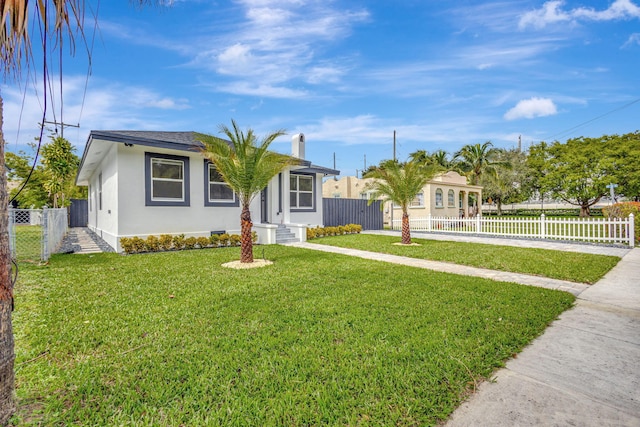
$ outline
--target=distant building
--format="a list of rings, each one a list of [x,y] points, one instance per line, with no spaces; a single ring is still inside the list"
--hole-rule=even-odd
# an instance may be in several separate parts
[[[467,217],[477,215],[480,211],[480,202],[482,198],[482,187],[467,184],[467,179],[454,171],[439,174],[432,179],[424,186],[423,191],[418,194],[410,206],[410,215],[414,217],[425,217],[429,215],[440,217]],[[346,176],[339,179],[328,179],[323,184],[323,197],[329,198],[371,199],[372,193],[367,187],[367,183],[371,182],[373,178],[359,178],[351,176]],[[384,208],[384,222],[388,224],[391,219],[391,213],[390,204],[386,204]],[[401,210],[398,206],[393,208],[394,219],[401,219]]]

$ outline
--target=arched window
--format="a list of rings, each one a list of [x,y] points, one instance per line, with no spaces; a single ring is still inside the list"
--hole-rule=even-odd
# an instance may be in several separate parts
[[[448,207],[455,207],[455,194],[453,189],[450,189],[448,192]]]
[[[442,189],[438,188],[437,188],[435,193],[435,197],[436,207],[443,207],[443,193]]]

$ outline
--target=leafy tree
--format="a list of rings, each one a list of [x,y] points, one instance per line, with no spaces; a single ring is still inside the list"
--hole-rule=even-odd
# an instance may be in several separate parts
[[[602,197],[608,193],[607,185],[617,180],[614,160],[610,154],[608,143],[609,136],[598,138],[590,138],[582,137],[568,140],[565,144],[555,142],[548,146],[545,155],[547,159],[545,163],[546,174],[541,180],[541,186],[550,190],[553,196],[571,204],[580,206],[580,217],[590,216],[590,207],[599,202]]]
[[[526,165],[526,155],[517,150],[496,149],[495,154],[496,164],[494,173],[482,175],[481,182],[484,197],[490,198],[496,203],[498,216],[502,214],[502,205],[506,203],[516,203],[526,200],[527,196],[525,183],[528,172]]]
[[[42,41],[43,53],[48,51],[47,41],[53,40],[56,49],[62,49],[64,35],[68,37],[73,52],[75,35],[79,35],[84,40],[83,32],[85,0],[38,0],[34,15],[41,25],[28,25],[28,18],[31,14],[28,0],[11,0],[0,3],[2,15],[0,33],[0,55],[3,75],[19,77],[23,63],[28,65],[34,61],[31,48],[31,39],[29,32],[31,28],[37,28],[44,33],[37,38]],[[3,100],[0,93],[0,376],[3,380],[0,384],[0,425],[6,424],[15,410],[15,404],[13,400],[14,388],[14,359],[15,359],[11,313],[13,305],[13,286],[11,280],[11,266],[8,235],[8,201],[5,158],[5,144],[3,132]],[[150,3],[150,0],[138,0],[139,4]],[[158,0],[157,3],[170,3],[171,0]]]
[[[50,135],[50,142],[41,148],[41,160],[32,171],[33,157],[22,150],[17,154],[9,152],[5,154],[8,173],[8,178],[19,183],[18,187],[11,190],[10,197],[16,199],[18,206],[30,208],[40,208],[44,206],[51,206],[55,207],[66,206],[70,203],[70,198],[86,198],[87,188],[74,185],[80,159],[74,154],[75,148],[65,139],[55,135]],[[35,153],[35,144],[30,144]]]
[[[249,206],[254,197],[262,191],[267,186],[271,179],[289,165],[298,163],[297,159],[270,151],[269,146],[276,138],[284,134],[283,129],[269,134],[258,142],[253,130],[249,128],[245,133],[239,129],[236,122],[232,120],[232,129],[220,124],[220,131],[228,137],[229,141],[209,135],[199,134],[197,139],[205,145],[201,151],[213,164],[217,171],[223,179],[238,196],[242,207],[241,214],[241,263],[253,263],[252,238],[251,234],[252,224]]]
[[[444,170],[449,170],[454,169],[454,164],[449,160],[447,152],[441,149],[429,154],[425,149],[421,149],[414,152],[409,155],[409,159],[413,161],[427,165],[438,165]]]
[[[613,160],[613,169],[616,175],[616,179],[615,183],[619,185],[616,189],[616,193],[623,194],[628,200],[640,201],[640,131],[621,135],[604,136],[603,138]]]
[[[9,194],[11,199],[16,201],[18,206],[25,208],[39,208],[48,204],[49,198],[47,192],[44,188],[44,177],[42,165],[38,165],[32,170],[33,157],[22,151],[17,154],[8,151],[5,156],[5,160],[9,179],[19,184],[17,187],[12,189]]]
[[[370,203],[376,199],[382,199],[383,203],[390,202],[401,207],[402,211],[402,244],[411,244],[411,239],[409,221],[408,207],[417,194],[422,191],[425,184],[439,172],[443,169],[433,165],[427,165],[415,160],[410,160],[405,163],[400,163],[393,160],[382,161],[379,166],[366,174],[364,178],[374,178],[365,188],[372,191],[372,197]]]
[[[44,166],[44,173],[45,177],[44,188],[48,193],[49,197],[53,199],[53,207],[55,208],[68,205],[69,201],[66,196],[74,192],[75,182],[75,177],[77,173],[80,160],[74,153],[75,149],[69,141],[60,136],[55,136],[51,135],[51,142],[45,145],[42,149],[42,162]]]
[[[544,185],[543,179],[547,172],[549,156],[548,151],[548,144],[543,141],[538,144],[532,145],[528,151],[526,160],[527,176],[524,182],[524,189],[530,198],[535,195],[538,195],[544,204],[545,195],[550,191]]]
[[[466,174],[469,180],[472,185],[478,185],[483,174],[486,173],[495,173],[497,164],[495,158],[496,150],[492,148],[493,144],[489,141],[482,144],[466,145],[454,154],[454,160],[459,168]]]

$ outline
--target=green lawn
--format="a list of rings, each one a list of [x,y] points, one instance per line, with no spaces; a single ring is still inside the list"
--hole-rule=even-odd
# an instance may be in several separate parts
[[[568,293],[449,274],[282,246],[270,246],[263,248],[274,265],[260,269],[230,270],[220,267],[223,262],[239,258],[239,248],[214,249],[126,256],[111,254],[53,256],[48,266],[23,265],[16,291],[15,327],[17,386],[20,409],[14,423],[22,425],[125,425],[148,426],[207,425],[243,426],[310,425],[434,425],[445,419],[479,382],[526,345],[575,300]]]
[[[42,250],[42,226],[38,225],[15,225],[15,248],[16,258],[20,261],[38,262],[41,260]]]
[[[314,239],[309,242],[348,248],[350,248],[430,260],[448,262],[496,270],[543,276],[551,278],[591,284],[596,282],[620,261],[619,257],[529,248],[510,247],[485,244],[441,241],[412,238],[412,242],[421,244],[418,246],[400,246],[391,244],[401,241],[399,237],[367,234],[355,234]]]

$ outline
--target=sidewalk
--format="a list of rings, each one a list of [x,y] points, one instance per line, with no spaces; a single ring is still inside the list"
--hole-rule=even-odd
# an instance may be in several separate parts
[[[538,338],[492,377],[494,381],[482,383],[474,395],[457,409],[447,423],[446,427],[477,426],[511,427],[516,426],[640,426],[640,248],[626,248],[553,242],[417,233],[412,233],[412,237],[551,249],[619,256],[623,259],[598,282],[591,286],[520,274],[499,272],[457,265],[306,243],[297,243],[293,246],[338,253],[431,269],[564,290],[577,296],[576,307],[565,312]],[[379,234],[399,235],[399,232],[375,232]]]
[[[483,383],[472,397],[457,409],[446,425],[450,427],[467,426],[549,426],[553,425],[598,426],[640,426],[640,248],[635,248],[623,258],[621,262],[597,283],[579,295],[575,308],[567,311],[520,354],[494,375],[495,381]]]

